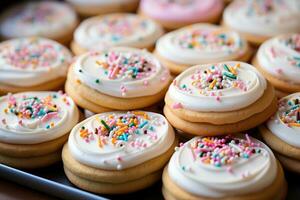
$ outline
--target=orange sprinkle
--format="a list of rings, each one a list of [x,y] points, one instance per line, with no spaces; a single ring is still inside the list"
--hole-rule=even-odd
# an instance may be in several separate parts
[[[289,126],[293,126],[300,127],[300,124],[298,123],[288,123]]]
[[[78,79],[75,81],[79,84],[81,84],[81,81]]]

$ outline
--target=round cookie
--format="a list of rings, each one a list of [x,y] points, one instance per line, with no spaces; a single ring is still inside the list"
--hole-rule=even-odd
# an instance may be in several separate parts
[[[171,124],[176,128],[189,134],[200,135],[218,135],[244,131],[253,128],[266,120],[276,111],[277,107],[276,99],[273,88],[254,67],[246,63],[233,61],[219,63],[195,66],[186,70],[176,77],[170,86],[165,98],[165,104],[164,113]]]
[[[0,97],[0,152],[0,163],[19,168],[25,168],[29,169],[48,166],[61,159],[61,150],[68,137],[68,133],[79,120],[79,113],[77,107],[70,97],[60,92],[23,92],[25,93],[10,94]]]
[[[300,34],[286,34],[271,39],[263,43],[260,47],[255,57],[252,62],[265,77],[266,79],[270,81],[275,88],[280,97],[286,96],[287,94],[296,92],[300,92],[300,38]]]
[[[164,166],[170,158],[177,143],[173,129],[162,115],[150,112],[139,111],[123,112],[111,112],[99,114],[93,116],[76,125],[71,132],[68,143],[64,147],[62,155],[65,171],[68,178],[71,182],[82,189],[97,193],[106,194],[119,194],[133,192],[147,187],[160,179],[162,170]]]
[[[63,85],[66,78],[68,67],[72,60],[72,54],[68,49],[56,42],[45,38],[33,37],[26,37],[5,41],[0,44],[0,94],[5,94],[9,92],[15,93],[16,92],[43,90],[59,90]]]
[[[73,32],[78,23],[77,17],[75,11],[67,4],[61,2],[51,1],[43,1],[41,2],[30,2],[19,4],[4,12],[0,17],[0,36],[4,39],[8,39],[20,37],[35,36],[39,36],[49,38],[66,44],[71,40]]]
[[[234,0],[230,5],[225,8],[223,15],[223,25],[239,32],[250,42],[254,45],[257,46],[264,42],[266,40],[277,35],[296,32],[300,32],[300,25],[299,21],[300,13],[300,2],[297,0],[284,0],[280,1],[274,0],[254,0],[250,1],[240,0]]]
[[[157,39],[163,34],[163,30],[161,26],[152,20],[134,14],[130,14],[112,14],[85,19],[74,32],[74,39],[71,45],[71,48],[74,54],[78,55],[91,50],[102,50],[106,49],[110,47],[119,46],[125,46],[138,48],[152,50]]]
[[[278,155],[278,159],[282,162],[283,166],[290,170],[300,173],[300,144],[299,140],[300,126],[300,93],[294,93],[280,99],[278,102],[279,107],[277,113],[267,121],[265,125],[260,126],[259,129],[263,138],[266,142]]]
[[[210,23],[214,23],[218,22],[223,10],[224,5],[222,0],[184,0],[186,1],[180,0],[141,0],[139,10],[139,14],[145,16],[154,20],[161,24],[162,26],[168,30],[172,30],[180,28],[184,26],[196,23],[205,22]]]
[[[155,54],[158,57],[162,64],[169,68],[172,74],[178,74],[193,65],[234,60],[239,61],[248,61],[252,55],[252,51],[249,47],[247,42],[236,32],[222,28],[216,25],[206,24],[194,24],[172,32],[170,32],[159,39],[156,45]]]
[[[192,200],[233,199],[233,200],[242,199],[248,200],[253,199],[284,199],[287,192],[287,186],[282,168],[270,149],[266,145],[259,141],[246,135],[239,134],[235,136],[209,137],[196,137],[177,148],[163,174],[163,194],[166,199],[188,199]]]
[[[95,113],[105,112],[111,110],[130,110],[148,107],[158,102],[163,98],[171,80],[171,77],[168,70],[160,64],[158,60],[150,53],[144,50],[124,47],[116,47],[105,51],[89,52],[79,56],[70,68],[65,88],[66,92],[71,96],[78,105]]]
[[[118,12],[132,12],[136,10],[137,9],[139,0],[112,0],[114,1],[108,0],[65,0],[69,3],[70,3],[81,16],[86,17],[96,15],[100,15]]]

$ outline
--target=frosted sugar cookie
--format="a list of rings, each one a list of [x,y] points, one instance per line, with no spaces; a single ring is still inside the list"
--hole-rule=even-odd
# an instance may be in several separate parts
[[[216,25],[206,24],[194,24],[172,32],[170,32],[160,38],[156,45],[155,54],[165,66],[167,66],[173,74],[178,74],[191,66],[199,64],[204,64],[231,60],[246,61],[250,59],[252,52],[247,43],[237,32],[224,29]]]
[[[123,46],[134,47],[143,49],[144,48],[152,50],[156,41],[163,33],[162,27],[158,24],[150,19],[147,19],[134,14],[127,14],[112,14],[90,18],[83,21],[75,31],[74,35],[74,39],[71,45],[72,51],[77,55],[78,55],[90,50],[103,50],[115,46]]]
[[[32,91],[39,90],[57,90],[62,87],[65,81],[68,67],[72,59],[71,53],[68,49],[56,42],[48,39],[42,38],[25,37],[6,41],[0,43],[0,93],[4,94],[10,92]]]
[[[219,135],[243,131],[254,127],[262,123],[270,117],[277,109],[277,103],[273,87],[263,77],[254,67],[246,63],[233,61],[219,63],[194,66],[186,70],[176,77],[170,86],[165,98],[165,102],[164,113],[171,124],[176,128],[188,134],[211,136],[215,135]]]
[[[79,117],[79,113],[77,108],[72,99],[65,94],[58,92],[23,92],[25,93],[10,94],[0,97],[0,162],[4,164],[19,168],[28,168],[28,169],[47,166],[61,160],[61,150],[67,139],[69,131],[78,123]]]
[[[278,159],[282,162],[283,166],[290,170],[300,173],[300,110],[300,93],[296,93],[286,96],[278,101],[279,107],[277,113],[266,122],[265,125],[260,126],[260,131],[262,136],[266,142],[278,155]]]
[[[281,166],[274,156],[272,152],[266,145],[259,141],[246,135],[239,134],[235,136],[209,137],[196,137],[187,142],[177,149],[163,173],[163,194],[166,199],[188,199],[193,200],[224,199],[229,200],[246,199],[244,200],[257,199],[263,200],[268,199],[285,199],[287,190],[287,186]]]
[[[103,51],[89,52],[79,56],[70,68],[65,88],[67,93],[71,96],[78,105],[95,113],[105,112],[111,110],[130,110],[148,107],[158,102],[163,98],[171,80],[171,77],[168,70],[160,64],[160,62],[150,53],[145,50],[123,47],[118,47]]]
[[[78,124],[72,129],[68,142],[64,147],[62,155],[65,173],[71,182],[82,189],[97,193],[110,194],[117,194],[133,192],[147,187],[160,179],[162,170],[164,166],[168,161],[172,154],[177,142],[172,128],[167,121],[162,115],[150,112],[138,111],[130,112],[110,112],[95,115]]]
[[[141,0],[139,11],[140,14],[149,18],[153,19],[159,23],[165,28],[169,30],[176,29],[188,25],[195,23],[205,22],[210,23],[214,23],[218,22],[223,10],[223,0],[170,0]]]
[[[110,13],[121,12],[132,12],[136,10],[139,2],[139,0],[88,0],[66,0],[67,2],[71,4],[80,15],[86,17],[86,16],[101,15]]]
[[[282,34],[296,32],[300,32],[300,25],[299,21],[300,15],[300,1],[296,0],[253,0],[249,1],[241,0],[235,0],[224,10],[223,17],[223,23],[226,27],[230,28],[239,32],[250,42],[255,45],[259,45],[266,40],[274,36]]]
[[[294,92],[300,92],[300,34],[286,34],[271,39],[263,43],[260,47],[255,58],[253,60],[253,65],[257,67],[260,72],[268,79],[278,92],[278,96],[282,97]]]
[[[43,1],[39,2],[29,2],[17,5],[6,11],[0,16],[0,36],[5,39],[20,37],[35,36],[39,36],[49,38],[58,41],[62,43],[66,43],[70,41],[72,37],[72,34],[78,22],[77,19],[76,14],[72,8],[66,4],[61,2],[51,1]]]

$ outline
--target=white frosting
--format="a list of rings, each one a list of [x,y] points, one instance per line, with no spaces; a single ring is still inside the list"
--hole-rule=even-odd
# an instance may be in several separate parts
[[[295,93],[290,95],[289,95],[279,100],[279,109],[275,115],[267,122],[267,128],[275,135],[285,142],[289,144],[298,148],[300,148],[300,104],[295,104],[292,99],[298,99],[298,102],[300,102],[300,93]],[[290,114],[286,115],[286,113],[287,112]]]
[[[85,48],[91,50],[102,50],[114,46],[127,46],[139,48],[144,48],[153,45],[155,42],[163,33],[161,26],[160,26],[152,20],[143,18],[137,15],[131,14],[112,14],[104,16],[90,18],[82,22],[76,30],[74,34],[74,39],[76,43]]]
[[[60,77],[65,77],[67,73],[67,70],[72,58],[72,56],[68,49],[56,42],[48,39],[42,38],[21,38],[17,39],[10,40],[0,43],[0,83],[5,84],[16,86],[24,87],[28,87],[37,85],[56,79]]]
[[[116,47],[106,51],[100,52],[90,52],[79,56],[75,63],[73,68],[76,75],[81,82],[100,92],[111,96],[127,98],[147,96],[157,94],[168,85],[171,78],[168,69],[162,66],[156,58],[150,53],[144,50],[142,50],[131,48]],[[134,70],[137,70],[138,68],[144,70],[133,79]],[[115,75],[111,77],[112,71],[116,71]],[[99,62],[104,64],[98,64]],[[124,64],[125,61],[128,64]],[[152,69],[149,72],[148,69]],[[105,68],[106,65],[109,66]]]
[[[249,148],[261,152],[253,154],[248,158],[236,156],[233,159],[232,163],[226,164],[214,164],[214,161],[208,161],[211,163],[205,163],[204,158],[199,156],[192,148],[193,144],[201,137],[196,137],[186,143],[175,152],[172,157],[168,166],[168,172],[171,179],[174,182],[181,188],[191,193],[203,197],[218,198],[248,194],[260,191],[264,188],[272,184],[277,175],[277,169],[278,171],[276,160],[271,150],[261,142],[253,138],[247,138],[250,140],[261,146],[251,147]],[[236,144],[231,143],[229,149],[230,149],[236,152],[245,152]],[[208,152],[212,152],[213,147],[210,148],[204,147]],[[245,136],[239,135],[235,138],[244,138],[246,141]],[[219,153],[228,148],[221,148],[220,146]],[[228,159],[225,155],[222,159]],[[200,153],[205,151],[199,150]]]
[[[215,64],[210,64],[191,67],[176,77],[172,84],[169,86],[168,94],[176,103],[180,103],[184,108],[195,111],[202,111],[207,112],[211,111],[215,112],[232,111],[246,107],[258,100],[262,96],[267,85],[266,81],[260,73],[252,66],[246,63],[233,61],[226,62]],[[224,66],[225,64],[230,67],[234,68],[237,73],[235,80],[224,77],[225,70]],[[215,84],[214,87],[210,88],[210,83],[206,80],[213,80],[215,79],[222,82],[223,89],[217,88],[219,84]],[[215,65],[215,71],[211,69]],[[210,72],[216,73],[210,76]]]
[[[49,38],[55,39],[63,36],[67,33],[73,29],[77,22],[76,14],[72,8],[68,5],[64,3],[52,1],[47,1],[45,2],[30,2],[18,5],[10,9],[3,13],[2,18],[0,25],[0,33],[5,37],[9,38],[29,36],[43,36]]]
[[[171,32],[170,32],[159,39],[156,46],[156,50],[158,54],[167,59],[176,63],[193,65],[200,64],[204,64],[214,62],[218,62],[228,60],[234,60],[238,58],[246,52],[248,48],[248,45],[246,41],[242,39],[238,33],[233,31],[225,30],[216,25],[204,24],[196,24]]]
[[[236,0],[227,7],[224,12],[223,17],[225,24],[234,29],[243,32],[265,36],[271,37],[279,34],[295,32],[300,32],[300,25],[299,21],[300,15],[300,1],[298,0]]]
[[[71,132],[68,143],[71,154],[77,161],[89,166],[107,170],[119,170],[132,167],[138,165],[162,154],[168,150],[174,142],[175,138],[173,130],[166,120],[162,115],[150,112],[145,112],[147,116],[145,119],[145,114],[138,115],[131,112],[109,112],[107,113],[97,114],[81,122],[74,127]],[[125,140],[122,134],[118,136],[124,139],[116,139],[114,144],[113,141],[117,134],[118,130],[125,127],[124,134],[128,134]],[[133,117],[134,115],[138,121],[137,125],[131,126],[127,117]],[[125,120],[121,126],[117,125],[120,115]],[[111,130],[107,131],[100,120],[104,120]],[[88,134],[84,137],[84,131],[85,129]],[[98,133],[96,135],[94,129],[98,129]],[[109,119],[108,119],[110,115],[114,116]]]
[[[17,144],[36,144],[56,139],[68,133],[78,121],[79,117],[78,109],[72,99],[64,94],[56,92],[26,92],[24,93],[18,93],[13,95],[9,94],[0,98],[0,140],[1,142]],[[33,100],[34,96],[38,98],[37,100]],[[29,98],[31,99],[24,100],[24,98]],[[16,103],[17,107],[12,106]],[[36,102],[40,101],[40,103]]]
[[[289,34],[287,35],[283,35],[269,40],[262,44],[259,49],[257,55],[257,60],[261,68],[277,78],[282,79],[289,82],[300,84],[300,34]],[[299,49],[295,50],[295,47]]]

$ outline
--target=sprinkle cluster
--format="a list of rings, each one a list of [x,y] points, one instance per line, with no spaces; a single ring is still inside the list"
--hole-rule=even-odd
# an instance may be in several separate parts
[[[231,37],[225,32],[224,32],[217,30],[215,31],[207,30],[195,29],[197,30],[186,31],[184,34],[180,35],[176,41],[181,48],[188,49],[195,49],[208,51],[223,50],[223,51],[232,49],[236,46],[234,39]],[[242,45],[240,41],[239,42],[240,47]]]
[[[221,101],[220,96],[222,96],[221,90],[229,88],[239,88],[240,90],[247,91],[247,85],[241,79],[240,81],[238,76],[240,65],[238,62],[235,66],[231,66],[228,64],[213,65],[206,69],[199,69],[195,71],[195,73],[190,76],[191,83],[193,87],[197,88],[199,93],[206,96],[216,96],[216,100]],[[182,84],[177,87],[181,90],[192,94],[192,90],[186,84]],[[176,80],[172,83],[176,86]]]
[[[260,144],[255,142],[251,140],[249,136],[246,133],[246,139],[236,138],[232,136],[218,137],[201,137],[197,138],[191,143],[189,147],[191,151],[192,156],[195,162],[200,162],[203,164],[209,165],[217,167],[223,167],[223,166],[227,167],[233,164],[237,161],[243,159],[248,159],[252,156],[256,154],[261,154]]]
[[[101,22],[97,28],[99,38],[107,39],[112,42],[119,42],[125,39],[133,36],[138,32],[140,32],[140,36],[138,36],[137,40],[141,41],[146,31],[149,27],[149,21],[134,16],[118,15],[112,15],[114,16],[104,17],[101,21]]]
[[[247,1],[248,6],[247,7],[247,15],[250,16],[257,15],[259,16],[266,15],[274,11],[276,7],[281,7],[279,8],[283,9],[287,8],[285,4],[284,0],[249,0],[251,1]]]
[[[279,113],[280,120],[288,126],[291,127],[300,127],[300,96],[298,96],[288,100],[287,99],[283,99],[279,101],[279,109],[280,115]]]
[[[82,126],[80,130],[80,135],[83,140],[87,143],[93,140],[98,139],[98,145],[101,149],[107,145],[114,146],[120,148],[127,146],[134,148],[147,148],[150,142],[155,142],[158,138],[155,128],[155,126],[161,126],[165,124],[165,121],[158,117],[150,116],[146,113],[141,111],[134,111],[124,114],[120,115],[112,114],[102,118],[96,117],[97,121],[99,122],[99,126],[93,130],[89,130],[86,126]],[[141,136],[145,136],[146,139],[142,139]]]
[[[15,13],[13,13],[14,18],[15,16],[19,21],[25,25],[26,24],[45,24],[54,22],[58,22],[56,21],[59,20],[59,17],[64,15],[64,13],[58,9],[54,9],[51,2],[40,2],[42,3],[29,4],[28,6],[22,7]]]
[[[18,126],[26,126],[23,121],[34,120],[38,120],[44,124],[46,129],[49,129],[55,126],[53,120],[60,117],[59,115],[60,109],[58,105],[54,103],[53,99],[59,98],[56,94],[45,96],[47,97],[41,98],[34,96],[29,96],[23,95],[20,99],[9,93],[8,98],[7,107],[3,111],[6,116],[12,115],[18,117]],[[63,101],[69,106],[69,101],[67,100],[66,95],[63,95]],[[2,122],[4,125],[8,125],[6,119],[3,117]]]
[[[55,45],[51,42],[49,42],[36,38],[29,39],[21,39],[17,41],[11,42],[7,42],[6,45],[1,46],[0,51],[0,55],[6,62],[8,64],[14,67],[22,69],[50,68],[57,62],[64,63],[65,61],[65,53],[60,45]]]
[[[300,34],[293,34],[292,36],[283,41],[285,45],[291,49],[292,49],[298,53],[298,55],[296,56],[288,56],[287,59],[288,60],[290,64],[295,66],[300,67],[300,54],[299,56],[300,52]]]
[[[104,54],[104,55],[100,60],[96,60],[96,64],[102,68],[104,69],[104,74],[107,78],[112,80],[119,79],[142,79],[149,76],[156,71],[155,66],[155,65],[145,57],[139,54],[128,52],[123,52],[109,51]],[[96,53],[92,53],[93,55]]]

